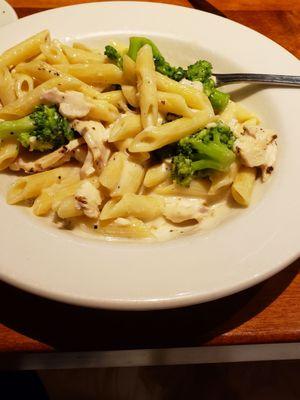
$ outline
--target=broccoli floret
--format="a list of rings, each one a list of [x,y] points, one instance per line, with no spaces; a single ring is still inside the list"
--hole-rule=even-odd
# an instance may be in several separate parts
[[[180,140],[177,147],[177,154],[172,157],[172,175],[176,182],[184,186],[188,186],[194,177],[203,177],[203,173],[208,176],[215,171],[226,171],[235,159],[235,154],[232,149],[235,138],[229,127],[220,123],[214,127],[204,129],[194,134]]]
[[[119,52],[112,46],[111,45],[107,45],[105,48],[104,54],[120,68],[124,67],[123,66],[123,58]]]
[[[174,67],[169,64],[162,55],[157,47],[150,39],[143,37],[130,37],[130,44],[128,52],[128,56],[132,58],[135,62],[137,54],[141,47],[147,44],[151,46],[153,55],[154,62],[156,70],[162,74],[167,76],[172,79],[179,81],[185,77],[186,73],[184,69],[180,67]]]
[[[75,137],[75,131],[71,128],[69,123],[58,111],[56,106],[39,105],[35,109],[33,113],[28,116],[17,120],[0,122],[0,139],[4,139],[13,136],[21,143],[23,147],[33,150],[42,151],[50,150],[64,145]]]
[[[212,74],[212,64],[209,62],[205,60],[199,60],[193,64],[188,66],[186,74],[186,78],[189,80],[193,81],[197,81],[204,82],[210,78]]]
[[[199,81],[203,83],[203,88],[205,93],[209,98],[215,112],[218,113],[224,110],[228,103],[229,99],[229,95],[220,91],[216,89],[214,80],[211,78],[212,72],[212,65],[205,60],[200,60],[194,64],[189,66],[187,70],[186,78],[192,81]]]
[[[223,111],[226,107],[228,103],[230,98],[229,94],[219,91],[221,90],[216,89],[214,90],[213,90],[211,94],[208,96],[213,108],[215,112],[215,113],[219,113]]]

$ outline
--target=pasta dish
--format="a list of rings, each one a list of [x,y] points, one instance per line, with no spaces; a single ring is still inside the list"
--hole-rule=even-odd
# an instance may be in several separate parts
[[[77,42],[67,45],[51,38],[49,32],[45,30],[4,52],[0,57],[0,170],[9,170],[19,175],[7,192],[7,204],[19,204],[30,207],[35,216],[50,216],[56,225],[69,229],[79,227],[106,237],[158,240],[163,237],[170,238],[197,229],[213,218],[222,203],[235,203],[237,207],[248,207],[256,181],[266,182],[273,170],[277,151],[276,134],[273,130],[262,128],[258,117],[217,88],[210,63],[201,59],[186,68],[173,66],[167,62],[156,45],[148,38],[131,36],[128,46],[113,42],[105,47],[104,52]]]

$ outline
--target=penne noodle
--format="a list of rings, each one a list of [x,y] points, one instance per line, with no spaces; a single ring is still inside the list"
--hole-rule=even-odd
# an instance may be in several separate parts
[[[102,93],[97,97],[99,98],[97,99],[102,100],[114,105],[114,106],[119,107],[120,105],[121,104],[126,103],[126,100],[121,90],[116,90],[114,91],[110,91]]]
[[[20,98],[32,91],[34,88],[34,83],[32,77],[26,74],[21,74],[18,73],[14,74],[14,81],[15,79],[14,85],[15,93],[17,98]]]
[[[145,45],[139,50],[136,61],[137,86],[141,117],[142,125],[144,129],[148,127],[157,126],[158,116],[158,104],[156,83],[155,68],[151,46]]]
[[[162,195],[181,196],[206,198],[207,197],[210,185],[208,181],[204,179],[198,179],[196,180],[192,180],[189,187],[185,187],[178,184],[174,182],[167,181],[158,186],[154,189],[154,193]]]
[[[231,193],[235,201],[240,205],[247,207],[250,203],[253,190],[256,177],[256,169],[242,166],[238,172],[233,182],[231,189]]]
[[[145,187],[150,188],[158,185],[170,178],[170,175],[171,169],[166,163],[162,163],[153,166],[148,169],[145,175],[144,181],[143,184]]]
[[[19,146],[17,142],[15,140],[11,139],[7,139],[7,140],[0,142],[0,171],[1,171],[7,168],[10,164],[14,162],[18,155],[19,151]]]
[[[135,87],[134,86],[126,85],[122,85],[122,92],[126,100],[132,107],[137,108],[139,107],[139,101],[137,95],[137,91]]]
[[[60,183],[53,184],[53,185],[47,188],[42,190],[41,194],[35,199],[32,209],[34,214],[38,216],[45,215],[51,211],[53,204],[57,203],[57,207],[65,198],[74,194],[80,183],[79,176],[74,175],[73,179],[69,179],[64,181]]]
[[[93,84],[109,85],[114,84],[122,84],[124,80],[122,70],[116,66],[111,64],[89,63],[91,64],[58,64],[53,66],[58,70],[62,72],[73,76],[81,80],[86,83]]]
[[[141,117],[137,114],[130,113],[123,116],[117,119],[110,127],[109,142],[115,142],[126,139],[135,137],[137,134],[143,130],[141,122]]]
[[[209,190],[209,194],[215,194],[221,190],[231,185],[235,178],[237,174],[238,170],[238,166],[236,162],[233,162],[228,172],[215,171],[210,177],[211,185],[210,189]]]
[[[125,83],[131,85],[136,85],[137,78],[136,71],[136,64],[129,56],[125,54],[123,57],[123,75]]]
[[[100,215],[100,221],[120,218],[135,217],[144,221],[148,221],[153,220],[157,218],[162,215],[164,204],[163,199],[158,196],[150,196],[140,195],[129,193],[123,196],[120,200],[116,199],[108,201],[103,208]]]
[[[45,56],[46,60],[49,64],[68,64],[68,60],[63,51],[61,45],[58,41],[51,41],[53,42],[43,44],[40,46],[42,54]]]
[[[69,196],[65,198],[64,198],[62,202],[59,205],[56,210],[56,212],[59,218],[64,219],[72,218],[76,217],[81,216],[83,215],[83,211],[77,207],[76,201],[74,197],[75,196]]]
[[[0,55],[0,68],[5,67],[11,67],[16,65],[29,59],[37,56],[41,53],[40,46],[48,42],[50,37],[48,29],[41,32],[29,38],[6,51]]]
[[[149,227],[139,219],[131,217],[126,219],[122,218],[117,219],[113,221],[100,221],[100,224],[98,226],[98,232],[106,236],[118,237],[134,239],[137,238],[147,238],[153,236]]]
[[[60,181],[71,177],[75,175],[79,176],[79,172],[78,168],[70,167],[61,167],[49,171],[43,172],[28,176],[20,178],[11,186],[7,194],[7,204],[15,204],[25,200],[35,198],[41,194],[42,190]]]
[[[161,113],[166,113],[164,114],[170,113],[185,117],[189,117],[189,118],[193,117],[194,113],[190,108],[189,109],[185,100],[181,95],[173,93],[162,92],[158,92],[158,108]]]
[[[96,63],[100,63],[98,64],[104,63],[105,59],[105,56],[99,53],[94,52],[89,49],[81,47],[82,48],[74,47],[75,46],[71,47],[65,45],[61,45],[62,49],[67,58],[69,63],[74,64]],[[85,45],[80,45],[83,46]]]
[[[166,145],[177,141],[184,137],[196,132],[206,126],[208,123],[213,121],[214,116],[205,110],[196,112],[192,118],[183,117],[157,127],[151,127],[144,130],[137,135],[129,148],[129,152],[144,152],[156,150]]]
[[[170,93],[158,91],[157,93],[158,103],[158,108],[159,112],[166,114],[168,113],[172,113],[180,116],[191,117],[194,115],[193,111],[188,107],[186,102],[184,98],[180,95],[174,93]],[[122,85],[122,91],[128,103],[135,108],[139,108],[139,102],[136,89],[132,86],[126,85]]]
[[[3,107],[15,101],[16,99],[15,86],[14,88],[15,82],[13,78],[12,78],[11,74],[8,69],[8,68],[4,67],[0,69],[0,101]]]
[[[156,74],[157,87],[159,91],[173,93],[180,95],[184,98],[186,102],[189,107],[201,110],[207,109],[211,112],[213,112],[212,107],[208,98],[203,92],[192,87],[186,86],[167,77],[157,72]]]

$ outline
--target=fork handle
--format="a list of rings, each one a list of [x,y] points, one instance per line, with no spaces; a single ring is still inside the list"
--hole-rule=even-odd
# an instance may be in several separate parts
[[[268,83],[276,85],[284,85],[291,86],[300,87],[300,76],[284,75],[263,74],[239,73],[235,73],[231,74],[213,74],[216,78],[216,85],[221,86],[232,83],[239,82],[247,82],[264,83]]]

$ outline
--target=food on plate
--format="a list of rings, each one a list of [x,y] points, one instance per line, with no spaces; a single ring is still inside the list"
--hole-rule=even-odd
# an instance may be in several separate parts
[[[277,135],[273,130],[262,128],[258,117],[217,88],[210,62],[201,59],[184,68],[170,65],[153,41],[144,37],[130,37],[128,47],[114,43],[108,44],[103,51],[81,44],[67,45],[50,37],[49,31],[43,31],[6,51],[0,57],[0,170],[11,170],[23,175],[15,180],[7,192],[7,203],[29,205],[36,216],[48,216],[61,225],[96,232],[99,236],[151,240],[168,239],[199,228],[206,222],[213,219],[221,207],[233,202],[242,207],[249,206],[256,181],[265,182],[273,172],[277,150]]]

